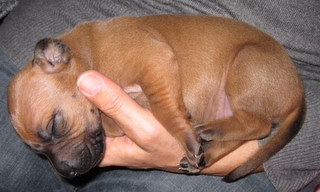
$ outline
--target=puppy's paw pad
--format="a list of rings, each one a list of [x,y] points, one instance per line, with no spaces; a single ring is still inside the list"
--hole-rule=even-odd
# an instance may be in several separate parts
[[[195,174],[200,172],[200,168],[199,170],[198,166],[191,165],[191,164],[188,159],[187,157],[183,157],[182,160],[181,159],[179,166],[180,164],[179,170],[183,172],[183,173],[190,174]]]
[[[197,155],[192,155],[188,157],[189,156],[184,156],[180,162],[180,166],[179,170],[183,171],[185,173],[190,173],[192,174],[199,173],[201,169],[205,167],[206,163],[205,161],[204,154],[202,147],[200,147]]]

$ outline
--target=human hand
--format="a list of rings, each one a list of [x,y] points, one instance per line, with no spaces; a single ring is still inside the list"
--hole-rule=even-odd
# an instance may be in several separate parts
[[[179,172],[178,165],[184,154],[183,148],[179,144],[169,133],[153,115],[150,111],[140,106],[133,100],[116,84],[96,71],[87,71],[80,75],[77,83],[80,89],[85,96],[104,113],[117,122],[125,134],[125,136],[117,137],[107,137],[105,142],[106,144],[106,150],[103,158],[99,166],[124,166],[134,168],[154,168],[163,169],[168,171]],[[208,174],[221,175],[225,175],[232,170],[240,165],[256,152],[258,148],[258,141],[249,141],[211,166],[201,172]]]

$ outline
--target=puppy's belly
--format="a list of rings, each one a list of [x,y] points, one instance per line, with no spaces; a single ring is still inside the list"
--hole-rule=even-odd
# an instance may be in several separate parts
[[[216,99],[215,106],[212,107],[216,109],[215,119],[221,119],[229,117],[233,115],[233,112],[230,104],[230,100],[228,95],[223,91],[224,92],[219,93]]]
[[[198,94],[203,96],[197,98],[193,98],[193,102],[187,102],[191,100],[187,99],[185,100],[187,101],[186,105],[188,109],[191,113],[193,122],[196,123],[200,123],[212,121],[218,119],[223,119],[229,117],[233,115],[233,111],[230,103],[230,99],[228,95],[227,95],[225,91],[217,91],[215,94],[210,91],[206,92],[208,93]]]
[[[230,100],[229,97],[224,90],[220,90],[216,95],[207,97],[208,98],[203,98],[207,101],[201,103],[204,103],[204,105],[199,105],[195,102],[186,103],[189,112],[192,113],[192,119],[198,122],[208,121],[216,119],[221,119],[229,117],[233,115],[233,112],[230,104]],[[143,107],[150,109],[147,99],[142,90],[140,86],[136,84],[128,86],[127,86],[122,89],[133,99]],[[189,100],[190,102],[190,99],[186,99]],[[195,99],[196,100],[199,98]]]

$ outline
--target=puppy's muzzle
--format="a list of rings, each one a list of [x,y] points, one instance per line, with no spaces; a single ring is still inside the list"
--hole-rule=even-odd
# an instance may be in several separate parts
[[[63,143],[56,145],[53,149],[46,153],[44,153],[48,158],[58,173],[63,176],[70,179],[83,174],[87,172],[98,164],[103,156],[104,150],[104,132],[100,130],[95,133],[90,135],[86,135],[85,142],[81,141],[77,141],[66,144],[67,143]]]

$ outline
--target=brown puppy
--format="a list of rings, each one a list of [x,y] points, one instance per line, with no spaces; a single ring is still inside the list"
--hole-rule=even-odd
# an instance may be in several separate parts
[[[275,133],[260,149],[254,157],[228,175],[226,180],[234,180],[251,172],[282,148],[295,136],[301,126],[294,124],[299,122],[303,112],[304,102],[303,89],[296,69],[282,47],[271,37],[249,25],[232,19],[210,16],[159,15],[138,17],[119,17],[102,21],[94,21],[81,24],[55,39],[48,38],[37,42],[33,59],[13,78],[8,91],[8,102],[13,124],[20,137],[35,150],[46,155],[61,174],[67,177],[73,177],[87,171],[98,163],[103,153],[104,129],[107,135],[117,136],[122,132],[111,119],[101,113],[82,96],[76,86],[77,76],[84,71],[90,69],[99,71],[128,91],[129,95],[142,105],[151,109],[154,115],[181,144],[186,152],[186,157],[181,160],[180,169],[193,173],[197,172],[204,166],[210,165],[246,141],[263,138],[269,135],[274,124],[277,129]],[[198,135],[205,141],[201,147]]]

